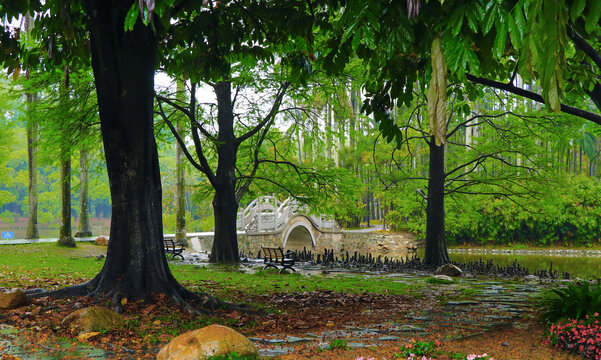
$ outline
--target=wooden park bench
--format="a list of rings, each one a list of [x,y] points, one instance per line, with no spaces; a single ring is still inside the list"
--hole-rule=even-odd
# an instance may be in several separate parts
[[[185,249],[185,247],[184,246],[180,244],[176,244],[173,239],[164,239],[164,249],[166,254],[168,253],[172,254],[172,261],[177,256],[179,256],[183,261],[184,259],[182,253]]]
[[[279,272],[281,273],[284,269],[289,269],[295,271],[292,267],[295,262],[295,254],[290,252],[284,253],[282,247],[262,247],[261,250],[263,252],[264,266],[263,270],[269,267],[273,267],[278,269],[278,266],[282,266]]]

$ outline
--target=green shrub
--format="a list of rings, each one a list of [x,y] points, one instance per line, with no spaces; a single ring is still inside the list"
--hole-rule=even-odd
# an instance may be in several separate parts
[[[600,243],[601,222],[601,183],[597,178],[579,177],[557,178],[554,186],[562,191],[549,191],[547,183],[532,189],[537,194],[529,199],[514,199],[476,195],[457,202],[447,202],[446,219],[447,240],[452,244],[497,244],[504,245],[516,243],[527,243],[533,245],[579,245],[589,246]]]
[[[344,350],[348,349],[348,346],[346,341],[341,339],[335,339],[329,344],[328,349],[329,350],[340,349]]]
[[[595,313],[601,312],[601,286],[592,286],[587,282],[583,282],[576,284],[571,284],[564,288],[559,288],[550,290],[543,294],[539,304],[542,309],[542,319],[550,323],[554,323],[560,320],[571,319],[584,319],[587,315],[591,316]]]

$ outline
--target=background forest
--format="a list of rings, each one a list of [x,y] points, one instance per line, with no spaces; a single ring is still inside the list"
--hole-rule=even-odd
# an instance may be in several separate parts
[[[454,96],[446,152],[446,230],[449,243],[501,244],[524,243],[543,245],[599,245],[601,229],[601,188],[598,171],[601,137],[597,125],[568,115],[549,113],[540,105],[500,92],[478,90],[478,100],[473,102],[467,92],[457,91]],[[257,154],[272,161],[261,162],[241,203],[241,207],[260,195],[273,194],[282,199],[292,195],[309,205],[313,212],[333,215],[341,227],[352,228],[377,223],[393,231],[404,230],[424,235],[429,151],[425,140],[430,136],[425,113],[426,97],[418,94],[410,106],[395,108],[391,114],[404,135],[401,143],[388,143],[376,122],[361,111],[364,95],[362,71],[359,66],[350,68],[344,77],[319,76],[319,80],[287,92],[272,127],[258,148],[253,144],[240,148],[237,162],[240,170]],[[16,237],[24,237],[28,212],[27,126],[28,113],[37,123],[38,181],[38,219],[41,237],[56,237],[61,212],[60,181],[62,145],[69,144],[72,167],[71,197],[73,204],[80,204],[83,172],[88,173],[88,207],[93,235],[107,234],[111,213],[110,196],[102,149],[91,73],[89,69],[70,75],[72,89],[68,104],[60,100],[59,89],[65,74],[61,73],[4,78],[0,83],[0,107],[6,110],[0,116],[0,205],[1,230],[15,231]],[[204,177],[182,157],[176,157],[176,142],[161,113],[177,117],[175,106],[157,107],[155,131],[159,148],[163,190],[164,227],[167,232],[175,232],[177,190],[175,173],[179,161],[185,169],[185,206],[188,232],[211,231],[213,224],[211,201],[214,192]],[[236,109],[242,119],[265,111],[270,96],[267,78],[237,85],[243,99]],[[210,119],[215,95],[200,90],[196,95],[200,104],[199,115]],[[183,90],[163,76],[157,85],[157,93],[175,98]],[[70,211],[76,225],[79,221],[82,207],[74,205]],[[27,95],[36,93],[35,102],[29,101]],[[209,152],[206,158],[216,162],[215,156]]]

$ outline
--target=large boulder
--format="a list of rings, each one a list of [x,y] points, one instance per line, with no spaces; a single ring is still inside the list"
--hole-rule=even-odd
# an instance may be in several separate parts
[[[13,289],[4,293],[0,293],[0,309],[11,309],[26,305],[27,303],[27,299],[25,294],[22,290],[18,289]]]
[[[441,266],[436,270],[435,274],[438,275],[457,276],[461,276],[462,274],[462,270],[458,267],[452,264],[447,263]]]
[[[225,355],[234,352],[239,356],[255,357],[259,359],[259,353],[256,347],[249,339],[230,328],[225,326],[213,324],[206,327],[188,332],[175,337],[171,342],[161,349],[156,360],[204,360],[216,355]]]
[[[104,246],[108,246],[108,241],[109,241],[108,237],[104,236],[98,236],[95,240],[95,244],[97,245]]]
[[[67,326],[71,329],[81,333],[103,330],[120,329],[124,327],[125,323],[123,317],[119,314],[107,308],[99,306],[94,306],[77,310],[65,317],[62,322],[62,325]]]

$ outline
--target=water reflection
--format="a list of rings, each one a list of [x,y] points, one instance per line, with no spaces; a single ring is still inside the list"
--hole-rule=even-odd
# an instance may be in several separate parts
[[[583,256],[561,256],[539,255],[497,254],[479,254],[457,253],[449,253],[450,259],[453,261],[465,263],[472,261],[486,261],[492,259],[495,265],[504,266],[512,265],[515,261],[523,267],[528,268],[532,274],[535,270],[548,270],[552,262],[554,270],[561,275],[565,272],[569,272],[572,278],[582,278],[591,279],[601,277],[601,257]]]

